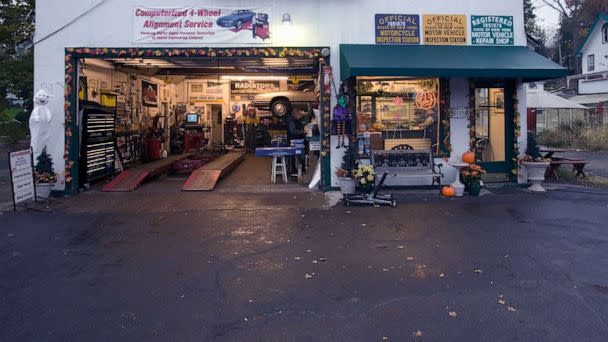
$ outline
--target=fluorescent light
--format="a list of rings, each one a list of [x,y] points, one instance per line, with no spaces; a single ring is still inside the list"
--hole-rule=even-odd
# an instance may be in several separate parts
[[[243,76],[229,75],[225,75],[220,77],[222,78],[220,79],[227,80],[236,80],[240,81],[251,80],[288,80],[288,76]]]

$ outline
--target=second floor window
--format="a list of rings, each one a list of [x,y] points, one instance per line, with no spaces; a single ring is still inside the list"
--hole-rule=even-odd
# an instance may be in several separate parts
[[[595,67],[595,57],[592,53],[592,55],[588,55],[587,60],[588,71],[594,71]]]
[[[607,23],[603,25],[602,30],[602,42],[604,43],[608,43],[608,23]]]

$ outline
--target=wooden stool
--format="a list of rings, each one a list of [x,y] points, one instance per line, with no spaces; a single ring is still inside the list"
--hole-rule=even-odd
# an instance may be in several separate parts
[[[286,157],[281,155],[274,155],[272,161],[272,172],[271,179],[272,183],[276,183],[276,179],[277,175],[282,175],[284,184],[285,183],[287,183],[287,170]]]

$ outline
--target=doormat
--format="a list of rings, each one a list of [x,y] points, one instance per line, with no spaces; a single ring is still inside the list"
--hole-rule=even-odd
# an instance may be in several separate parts
[[[494,194],[529,194],[530,192],[525,188],[514,186],[507,186],[505,187],[485,187],[483,188],[487,190]]]

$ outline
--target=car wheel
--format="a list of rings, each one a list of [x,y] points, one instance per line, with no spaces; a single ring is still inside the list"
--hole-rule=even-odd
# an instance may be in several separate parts
[[[240,20],[239,19],[236,23],[236,26],[235,26],[237,30],[241,30],[243,27],[243,22]]]
[[[278,117],[283,117],[287,115],[289,113],[290,109],[290,102],[287,100],[278,100],[274,102],[273,102],[271,106],[271,110],[272,114]]]

